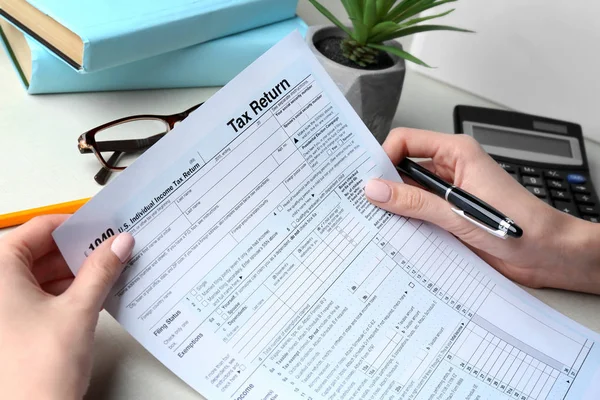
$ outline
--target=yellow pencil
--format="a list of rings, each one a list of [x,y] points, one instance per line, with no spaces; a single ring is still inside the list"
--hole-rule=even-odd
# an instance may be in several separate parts
[[[0,215],[0,229],[20,225],[37,216],[53,214],[71,214],[77,211],[82,206],[90,200],[90,198],[87,198],[78,200],[41,207]]]

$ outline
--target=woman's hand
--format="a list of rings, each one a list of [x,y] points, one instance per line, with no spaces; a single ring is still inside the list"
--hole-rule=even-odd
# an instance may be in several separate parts
[[[122,234],[102,244],[88,258],[75,279],[55,245],[50,233],[69,217],[56,215],[37,218],[13,231],[0,239],[0,399],[81,399],[89,384],[92,362],[92,348],[94,333],[102,305],[112,286],[122,271],[123,262],[130,256],[134,241],[130,234]]]
[[[493,236],[460,217],[451,211],[451,206],[441,198],[414,185],[378,180],[368,182],[365,189],[366,195],[373,204],[400,215],[429,221],[452,233],[469,246],[481,257],[506,276],[522,284],[532,287],[552,287],[600,294],[600,225],[581,220],[556,210],[532,195],[490,158],[476,141],[467,135],[451,135],[411,129],[397,129],[392,131],[382,147],[395,165],[405,157],[431,158],[421,164],[437,175],[485,201],[515,221],[525,231],[522,238],[504,240]]]

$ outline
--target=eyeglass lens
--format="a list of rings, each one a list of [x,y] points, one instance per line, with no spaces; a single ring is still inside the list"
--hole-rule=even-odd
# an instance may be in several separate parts
[[[100,156],[109,167],[124,168],[129,166],[139,155],[150,147],[170,130],[168,123],[160,119],[149,119],[138,119],[132,120],[116,125],[110,127],[98,132],[95,136],[97,146],[100,151]],[[120,156],[116,156],[115,152],[121,152]]]

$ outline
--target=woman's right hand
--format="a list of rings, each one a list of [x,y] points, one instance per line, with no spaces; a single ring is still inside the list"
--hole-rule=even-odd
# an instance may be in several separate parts
[[[474,139],[466,135],[453,135],[410,129],[394,129],[382,146],[395,165],[406,157],[428,158],[422,164],[437,175],[483,200],[514,220],[525,231],[521,239],[510,238],[504,240],[491,235],[462,218],[453,212],[449,203],[415,184],[376,180],[367,183],[365,193],[372,203],[391,212],[408,217],[429,221],[454,234],[497,270],[515,281],[530,287],[551,287],[600,294],[600,225],[581,220],[554,209],[530,193],[501,168],[481,147]]]

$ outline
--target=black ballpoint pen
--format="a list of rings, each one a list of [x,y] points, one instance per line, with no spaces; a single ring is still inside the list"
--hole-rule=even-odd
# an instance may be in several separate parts
[[[444,199],[457,208],[451,208],[455,213],[477,226],[496,236],[504,239],[508,236],[519,238],[523,235],[522,229],[516,225],[514,221],[483,201],[461,189],[451,184],[446,182],[420,165],[406,158],[396,166],[397,170],[403,173],[430,191]]]

